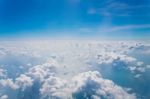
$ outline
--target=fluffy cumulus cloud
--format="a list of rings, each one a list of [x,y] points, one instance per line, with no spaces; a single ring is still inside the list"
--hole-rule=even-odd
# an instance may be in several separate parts
[[[30,68],[29,71],[24,74],[21,74],[18,78],[17,76],[14,80],[9,78],[7,79],[2,79],[0,80],[0,84],[5,87],[9,87],[13,89],[17,89],[22,88],[20,89],[24,90],[28,87],[32,86],[35,80],[36,81],[42,82],[51,75],[54,75],[55,73],[56,68],[57,64],[55,61],[51,60],[45,63],[40,65],[36,65],[36,66]]]
[[[123,61],[123,62],[127,63],[131,63],[135,61],[136,59],[132,57],[125,55],[121,54],[117,54],[113,52],[109,52],[111,53],[101,53],[97,55],[98,62],[97,60],[98,64],[102,64],[105,63],[103,64],[107,63],[105,64],[111,63],[115,60]]]
[[[148,60],[149,56],[145,56],[145,61],[141,59],[141,55],[145,55],[144,50],[147,54],[150,45],[145,41],[107,41],[85,40],[52,40],[50,41],[29,41],[31,42],[23,41],[19,42],[13,41],[13,43],[9,42],[0,42],[0,89],[0,99],[12,99],[8,97],[12,97],[14,99],[134,99],[144,97],[144,95],[148,97],[149,92],[143,94],[141,90],[136,88],[140,88],[140,84],[144,84],[143,85],[142,89],[145,85],[145,79],[149,84],[150,80],[147,75],[150,71],[150,63],[146,60]],[[134,83],[137,83],[133,86],[130,86]],[[129,88],[131,90],[125,90]]]
[[[16,78],[16,82],[15,82],[17,86],[20,86],[18,87],[22,88],[23,91],[26,87],[29,87],[33,85],[33,79],[32,81],[31,77],[29,77],[23,74],[21,74],[20,77]]]
[[[50,77],[45,81],[40,90],[40,91],[44,98],[45,97],[49,98],[64,99],[96,99],[96,97],[107,99],[136,99],[136,96],[133,94],[128,94],[124,89],[119,86],[115,84],[110,80],[105,79],[101,77],[100,73],[96,71],[89,71],[87,72],[81,73],[75,76],[69,81],[64,80],[57,77]]]
[[[73,78],[73,82],[75,83],[74,90],[74,96],[80,99],[80,98],[85,99],[97,99],[98,97],[104,99],[102,98],[107,99],[135,99],[137,98],[133,95],[127,93],[124,89],[119,86],[115,84],[110,80],[109,80],[102,78],[100,74],[98,74],[100,73],[96,71],[92,72],[90,71],[88,72],[87,72],[79,74]]]
[[[1,79],[0,81],[0,85],[4,87],[9,87],[15,90],[16,89],[19,87],[14,83],[12,79]]]
[[[69,95],[71,95],[70,92],[71,94],[71,89],[70,91],[68,84],[70,84],[66,81],[57,77],[54,77],[52,76],[47,79],[45,81],[42,86],[40,90],[42,97],[61,99],[62,97],[62,99],[66,99],[70,97]]]
[[[58,65],[56,61],[52,59],[49,60],[49,61],[41,65],[33,66],[35,67],[30,68],[28,73],[26,74],[34,78],[35,79],[40,80],[38,81],[42,82],[48,77],[51,75],[54,75],[56,72],[56,68],[57,70]]]

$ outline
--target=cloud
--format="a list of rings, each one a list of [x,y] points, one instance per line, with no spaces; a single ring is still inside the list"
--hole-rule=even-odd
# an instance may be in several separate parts
[[[93,8],[92,12],[94,11],[94,13],[89,13],[90,14],[99,14],[105,16],[115,16],[113,15],[118,16],[125,15],[124,12],[120,12],[123,11],[125,11],[128,7],[129,9],[129,5],[127,3],[119,2],[115,1],[115,3],[113,0],[109,0],[107,1],[103,1],[103,3],[101,3],[101,5],[97,7],[93,7],[92,10]],[[87,10],[89,11],[87,12],[91,12],[91,8]]]
[[[0,81],[0,85],[4,87],[9,87],[15,90],[18,89],[18,86],[14,83],[12,79],[1,79]]]
[[[45,79],[46,78],[52,75],[55,75],[55,73],[57,69],[58,65],[59,66],[57,62],[53,59],[48,60],[45,64],[44,62],[44,64],[35,66],[29,69],[29,72],[26,74],[28,75],[32,77],[32,78],[41,82],[43,82]]]
[[[84,33],[87,34],[87,33],[92,34],[94,33],[95,34],[91,36],[97,38],[95,35],[100,35],[102,39],[103,38],[107,38],[108,40],[108,37],[106,37],[110,34],[108,33],[111,33],[117,36],[124,33],[124,35],[129,35],[129,37],[132,37],[131,35],[133,34],[131,33],[136,33],[137,30],[150,29],[150,24],[136,24],[120,25],[121,26],[115,25],[111,25],[111,22],[109,25],[104,23],[104,25],[102,25],[92,28],[86,27],[78,29],[77,33],[78,32],[80,32],[84,34]],[[91,9],[91,12],[88,13],[94,13],[93,9]],[[149,50],[148,53],[150,52]],[[148,32],[147,33],[148,35]]]
[[[84,98],[84,99],[88,98],[93,99],[91,98],[96,99],[98,97],[108,99],[135,99],[137,98],[133,95],[129,94],[120,87],[119,86],[114,84],[113,82],[109,80],[103,79],[99,73],[95,71],[91,72],[90,70],[89,72],[87,72],[79,74],[73,78],[73,82],[75,83],[74,96],[77,97]]]
[[[131,25],[117,26],[109,27],[109,30],[108,27],[106,28],[101,29],[98,31],[106,33],[109,32],[115,32],[127,30],[128,32],[128,30],[141,29],[149,29],[150,28],[150,24],[134,25],[135,24]]]
[[[71,98],[71,92],[70,94],[71,90],[72,89],[69,89],[68,85],[70,84],[66,82],[68,81],[66,81],[57,77],[50,76],[49,78],[45,80],[41,88],[40,87],[40,92],[42,96],[42,97],[46,98],[44,97],[50,98],[52,98],[56,99],[54,98],[59,99],[69,99],[70,96]]]
[[[15,85],[16,83],[17,87],[18,85],[20,89],[21,88],[23,90],[24,90],[28,87],[29,87],[33,85],[33,79],[32,81],[31,77],[29,77],[23,74],[22,74],[17,78],[16,79]]]
[[[6,70],[0,68],[0,78],[3,77],[1,78],[6,78],[7,77],[7,73]]]
[[[149,44],[145,44],[142,43],[138,44],[133,48],[132,48],[135,53],[139,53],[145,55],[149,55],[150,53],[150,48]]]
[[[86,72],[80,73],[75,76],[69,81],[63,80],[57,77],[50,77],[46,80],[45,81],[40,90],[40,91],[44,98],[45,97],[50,98],[67,99],[81,99],[79,98],[85,99],[89,98],[92,99],[96,99],[96,97],[110,99],[136,99],[136,96],[131,94],[128,94],[124,89],[119,86],[115,84],[111,81],[106,79],[103,79],[99,73],[100,72],[94,71],[90,71]]]
[[[122,17],[126,17],[137,16],[141,16],[144,14],[135,13],[140,10],[143,11],[147,11],[144,9],[150,9],[150,6],[146,4],[141,4],[133,5],[129,3],[120,1],[109,0],[107,1],[103,1],[103,3],[100,3],[102,4],[96,7],[92,7],[92,10],[91,7],[88,9],[87,13],[90,14],[98,14],[102,16],[109,17],[117,16]]]
[[[96,99],[101,97],[108,99],[136,99],[134,92],[128,91],[120,84],[110,77],[117,77],[118,72],[114,72],[117,74],[111,74],[113,70],[120,70],[119,72],[126,70],[128,74],[126,76],[130,75],[131,72],[134,78],[140,78],[144,74],[149,67],[144,61],[138,59],[131,54],[136,52],[145,51],[149,49],[149,42],[145,43],[144,41],[109,41],[87,40],[53,40],[51,41],[45,41],[42,43],[41,41],[33,42],[30,41],[25,44],[21,42],[16,46],[14,43],[7,42],[6,44],[8,47],[7,43],[11,45],[10,48],[3,45],[3,50],[6,49],[8,50],[4,53],[11,56],[16,55],[24,64],[20,65],[16,65],[16,59],[12,60],[14,58],[5,57],[5,60],[11,60],[12,63],[8,65],[2,63],[4,57],[0,57],[1,69],[0,70],[2,75],[6,73],[2,73],[6,71],[8,74],[12,74],[17,73],[13,71],[22,66],[23,71],[20,71],[17,76],[9,76],[9,75],[4,78],[0,79],[0,85],[1,89],[0,90],[1,94],[5,94],[9,97],[13,97],[10,93],[17,96],[13,99],[27,98],[27,96],[31,96],[33,99],[37,97],[41,98],[41,99],[45,98],[70,99],[79,99],[87,97],[91,99]],[[30,56],[34,58],[39,59],[39,61],[36,60],[28,61]],[[128,79],[120,75],[122,81]],[[103,67],[110,70],[107,72],[103,71]],[[104,72],[110,76],[105,79]],[[132,81],[137,83],[139,79]],[[126,86],[128,87],[132,89],[132,86]],[[11,88],[13,90],[6,91]],[[15,68],[10,66],[16,66]],[[17,47],[20,45],[22,47]],[[27,66],[29,68],[24,68]]]
[[[128,55],[119,54],[112,52],[109,52],[105,53],[101,53],[97,55],[97,63],[100,64],[106,64],[113,63],[116,59],[118,61],[122,61],[126,63],[131,63],[135,61],[136,61],[136,59],[132,57],[126,56]]]
[[[108,4],[104,7],[98,9],[98,13],[101,15],[106,16],[111,16],[109,17],[116,16],[130,16],[130,14],[128,10],[129,6],[128,4],[124,3],[114,2],[112,2]]]
[[[8,99],[8,96],[6,95],[2,95],[1,97],[0,95],[0,99]]]

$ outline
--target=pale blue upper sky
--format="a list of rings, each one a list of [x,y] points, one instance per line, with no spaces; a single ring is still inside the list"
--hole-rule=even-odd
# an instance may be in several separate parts
[[[97,38],[150,38],[150,0],[0,0],[0,38],[9,38],[34,37],[40,38],[41,37],[51,38],[58,37],[62,38],[65,37],[88,38],[96,37]]]

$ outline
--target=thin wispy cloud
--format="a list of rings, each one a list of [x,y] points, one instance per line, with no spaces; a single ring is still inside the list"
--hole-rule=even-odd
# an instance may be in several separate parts
[[[94,28],[87,28],[89,27],[85,28],[83,28],[77,29],[81,32],[85,32],[88,33],[92,32],[91,33],[96,32],[109,33],[107,32],[111,33],[116,32],[120,32],[121,33],[123,31],[128,31],[135,30],[139,29],[137,30],[146,29],[150,29],[150,24],[139,24],[141,25],[135,24],[129,24],[129,25],[115,26],[102,26]]]
[[[141,29],[150,29],[150,24],[139,25],[133,24],[135,25],[131,25],[117,26],[109,27],[101,29],[100,30],[100,31],[105,32],[112,32],[121,31],[125,30],[126,31],[138,29],[140,30]]]
[[[150,6],[148,5],[142,5],[144,4],[138,5],[131,5],[124,2],[119,2],[112,0],[111,0],[108,2],[102,3],[104,4],[100,6],[95,8],[89,8],[87,12],[89,14],[98,14],[104,16],[111,16],[109,17],[114,16],[133,16],[137,15],[135,16],[140,16],[144,14],[135,14],[135,10],[141,10],[150,9]]]

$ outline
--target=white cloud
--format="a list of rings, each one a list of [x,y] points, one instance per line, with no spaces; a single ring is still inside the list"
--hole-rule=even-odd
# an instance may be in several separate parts
[[[98,60],[98,64],[102,64],[105,63],[103,64],[108,63],[106,64],[111,63],[115,60],[117,60],[124,61],[126,63],[130,63],[136,61],[136,59],[132,57],[125,55],[112,52],[107,52],[105,53],[101,53],[97,55],[97,60],[98,58],[97,62]]]
[[[57,69],[56,68],[58,67],[58,63],[53,59],[48,60],[45,64],[44,62],[44,64],[35,66],[29,69],[29,72],[26,74],[32,77],[34,79],[36,79],[42,82],[46,79],[44,78],[47,78],[52,75],[54,75]]]
[[[150,65],[146,65],[146,68],[150,69]]]
[[[140,66],[144,64],[143,62],[139,61],[138,63],[137,61],[137,66]]]
[[[6,70],[0,68],[0,78],[3,77],[5,78],[7,75],[7,74]]]
[[[32,86],[33,84],[33,80],[29,77],[23,74],[19,76],[19,77],[15,79],[15,81],[13,81],[13,80],[8,78],[9,79],[1,79],[0,81],[0,85],[3,87],[8,87],[14,90],[16,90],[20,88],[21,90],[22,88],[22,91],[26,89],[28,87]]]
[[[12,79],[1,79],[0,81],[0,85],[4,87],[9,87],[15,90],[18,89],[18,86],[14,83]]]
[[[40,91],[42,95],[42,97],[56,98],[61,99],[69,99],[69,97],[71,97],[70,91],[72,90],[68,88],[68,84],[70,83],[66,83],[68,82],[64,80],[57,77],[54,77],[52,76],[47,79],[45,81],[40,90]]]
[[[12,78],[9,74],[7,78],[0,79],[0,84],[4,89],[8,87],[14,89],[15,92],[20,91],[24,92],[30,90],[37,80],[39,83],[39,88],[35,89],[40,91],[41,98],[51,97],[63,99],[70,98],[74,98],[78,95],[85,97],[91,97],[91,99],[96,99],[100,97],[119,99],[135,99],[135,94],[130,94],[123,88],[114,83],[113,81],[103,78],[99,71],[93,71],[95,70],[99,70],[106,64],[112,68],[117,68],[124,67],[120,69],[125,69],[135,74],[133,76],[137,78],[141,77],[141,73],[145,72],[145,68],[149,68],[149,65],[144,67],[145,63],[141,61],[129,54],[140,48],[147,47],[141,50],[143,51],[149,49],[149,44],[143,43],[145,42],[139,43],[142,41],[111,41],[81,40],[60,40],[52,41],[46,41],[42,43],[36,42],[26,42],[25,45],[21,43],[22,47],[16,47],[16,45],[12,45],[8,42],[12,47],[4,47],[8,52],[7,54],[11,52],[10,56],[14,58],[13,55],[17,55],[19,62],[22,62],[27,65],[19,65],[18,68],[21,66],[25,68],[27,66],[26,70],[20,73],[16,76]],[[39,59],[39,61],[35,60],[28,61],[31,55],[34,59]],[[0,69],[0,75],[5,74],[5,70]],[[2,67],[7,69],[7,64]],[[0,57],[0,60],[4,60],[4,57]],[[5,60],[9,60],[9,58],[5,56]],[[7,73],[12,74],[11,70]],[[16,62],[15,58],[12,63]],[[14,65],[13,63],[8,66]],[[144,44],[146,46],[140,46]],[[4,91],[1,88],[0,91]],[[16,90],[20,88],[22,90]],[[11,68],[12,70],[15,68]],[[28,88],[28,90],[25,89]],[[17,66],[15,69],[16,70]]]
[[[16,83],[17,87],[18,85],[20,89],[21,88],[23,90],[24,90],[28,87],[29,87],[33,85],[33,79],[32,81],[31,77],[29,77],[23,74],[22,74],[17,78],[16,79],[15,85]]]
[[[112,82],[112,81],[102,78],[98,71],[89,71],[88,72],[80,73],[73,77],[70,81],[68,80],[64,80],[57,77],[50,77],[47,79],[45,81],[40,90],[40,91],[44,98],[45,97],[50,98],[67,99],[76,99],[78,95],[81,95],[81,98],[91,98],[95,99],[103,97],[107,99],[134,99],[137,97],[133,94],[128,94],[124,89],[117,85]]]
[[[93,99],[95,99],[98,97],[102,97],[108,99],[135,99],[137,98],[133,95],[129,94],[123,89],[119,86],[115,84],[111,81],[106,79],[103,79],[98,72],[94,71],[95,72],[88,71],[90,72],[87,72],[79,74],[73,78],[73,82],[75,83],[74,92],[73,90],[74,94],[79,94],[80,96],[80,93],[84,93],[85,94],[84,98],[90,98],[86,96],[88,96],[88,94],[92,94],[90,95],[94,97],[97,97]]]
[[[2,95],[1,97],[0,95],[0,99],[8,99],[8,96],[6,95]]]

